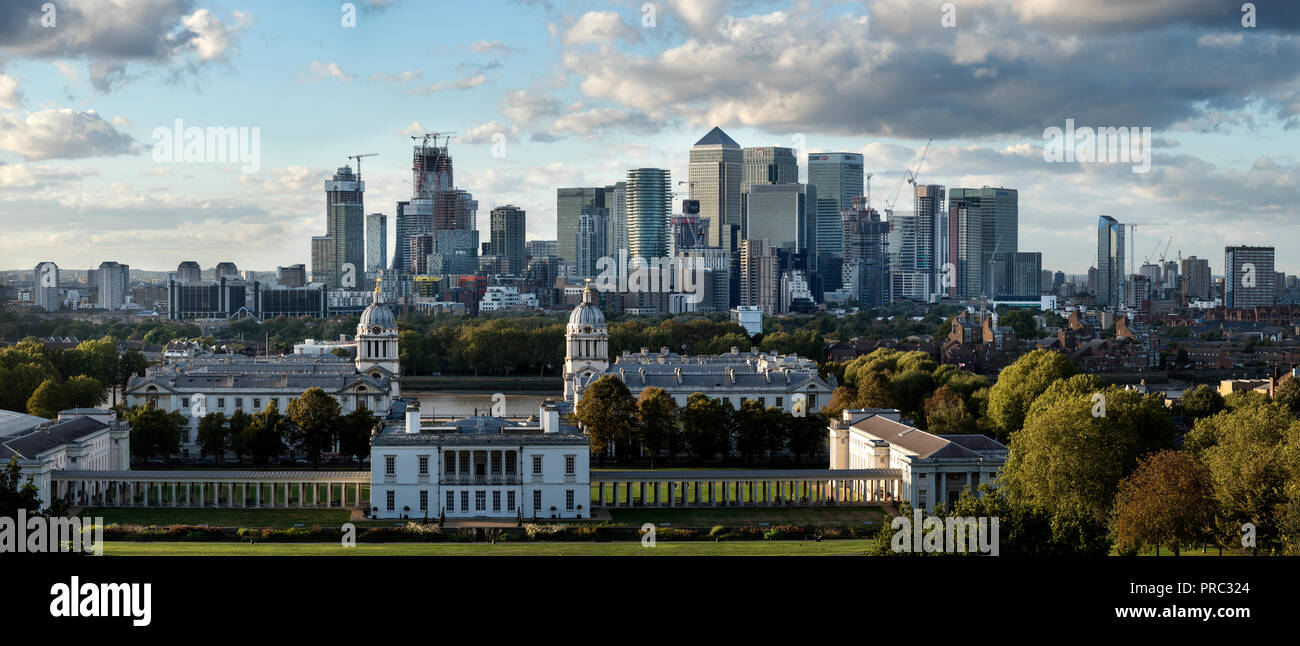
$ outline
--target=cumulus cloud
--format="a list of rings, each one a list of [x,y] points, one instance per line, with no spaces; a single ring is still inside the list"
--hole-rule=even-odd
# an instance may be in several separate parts
[[[556,115],[560,110],[560,102],[555,97],[526,90],[515,90],[507,93],[500,103],[499,110],[503,116],[517,123],[524,124],[531,124],[540,118]]]
[[[640,34],[629,26],[618,13],[611,11],[590,11],[585,13],[570,27],[565,31],[562,41],[565,45],[595,44],[608,45],[620,40],[635,41],[640,39]]]
[[[478,53],[495,53],[505,55],[516,52],[521,50],[506,45],[500,41],[483,39],[470,44],[467,47],[470,51]]]
[[[494,137],[499,134],[504,135],[507,141],[512,141],[518,139],[520,132],[520,127],[516,125],[506,126],[495,121],[490,121],[470,128],[457,137],[456,141],[463,144],[490,144],[495,143]]]
[[[0,72],[0,108],[10,109],[14,109],[22,102],[23,98],[21,93],[18,88],[18,83],[16,78]]]
[[[63,158],[67,159],[139,153],[140,145],[132,137],[119,131],[94,111],[81,112],[70,108],[61,108],[29,113],[24,119],[12,114],[0,114],[0,149],[17,153],[29,161]]]
[[[328,78],[332,78],[340,82],[346,83],[355,80],[355,76],[344,72],[338,64],[334,62],[324,63],[317,61],[311,61],[308,65],[307,74],[302,78],[307,82],[317,82]]]

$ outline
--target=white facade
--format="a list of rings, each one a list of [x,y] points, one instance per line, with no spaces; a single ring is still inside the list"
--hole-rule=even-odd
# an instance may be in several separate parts
[[[498,311],[523,308],[528,309],[539,309],[539,302],[537,296],[531,293],[521,294],[516,286],[489,286],[479,304],[479,311]]]
[[[762,310],[757,306],[752,306],[742,305],[731,309],[731,320],[740,324],[746,331],[750,337],[762,333]]]
[[[563,378],[565,400],[576,403],[578,391],[585,382],[604,373],[609,368],[608,328],[602,312],[596,305],[596,298],[589,281],[583,291],[583,301],[572,311],[566,327],[566,355]]]
[[[371,464],[371,516],[378,518],[464,518],[581,519],[590,517],[591,498],[588,437],[561,419],[571,409],[562,404],[546,404],[537,418],[477,417],[454,419],[420,419],[418,408],[408,408],[404,421],[390,422],[372,439]]]
[[[53,472],[61,470],[92,471],[125,471],[130,469],[130,429],[126,424],[118,421],[112,411],[96,409],[73,409],[60,412],[58,420],[25,429],[10,428],[5,437],[0,437],[0,459],[7,463],[12,457],[17,457],[22,480],[36,484],[43,509],[48,508],[51,502],[51,479]]]

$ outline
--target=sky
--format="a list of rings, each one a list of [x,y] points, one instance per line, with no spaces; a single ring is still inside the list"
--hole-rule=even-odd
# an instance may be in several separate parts
[[[509,203],[525,209],[528,239],[555,239],[555,188],[611,184],[638,166],[669,168],[675,182],[685,179],[689,147],[716,124],[743,146],[794,146],[806,176],[806,153],[837,151],[862,153],[877,209],[896,199],[898,215],[912,211],[904,170],[919,170],[918,181],[954,187],[1003,186],[1019,190],[1019,250],[1043,252],[1043,268],[1079,275],[1094,263],[1098,214],[1136,223],[1136,259],[1198,255],[1221,274],[1225,244],[1274,244],[1278,271],[1300,272],[1300,2],[1230,0],[877,0],[866,2],[772,2],[741,0],[439,2],[414,0],[233,2],[88,0],[0,1],[0,269],[28,268],[49,260],[66,269],[86,269],[110,259],[148,270],[172,270],[182,259],[259,270],[310,261],[310,237],[326,233],[323,182],[354,154],[379,153],[363,160],[366,212],[388,213],[391,257],[395,202],[410,196],[411,135],[451,131],[456,185],[475,194],[483,240],[491,208]],[[1052,161],[1049,127],[1065,129],[1069,119],[1078,127],[1149,128],[1153,147],[1148,171],[1136,172],[1133,163]],[[258,128],[257,162],[170,161],[159,133],[179,121],[187,128]]]

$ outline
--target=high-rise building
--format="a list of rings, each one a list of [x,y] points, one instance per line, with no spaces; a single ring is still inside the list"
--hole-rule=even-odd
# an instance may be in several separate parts
[[[983,187],[978,189],[955,188],[948,191],[949,237],[949,258],[957,273],[950,295],[968,298],[992,297],[993,287],[988,266],[994,253],[1013,253],[1018,251],[1018,191],[1006,188]]]
[[[808,164],[807,183],[817,187],[818,205],[818,252],[838,255],[844,253],[840,217],[844,210],[853,208],[852,199],[863,196],[864,176],[863,157],[857,154],[840,152],[826,153],[810,153],[807,158]]]
[[[1000,252],[993,255],[989,265],[993,287],[991,298],[1002,300],[1019,300],[1036,299],[1041,293],[1041,260],[1042,256],[1040,252],[1026,252],[1004,253]]]
[[[850,207],[841,212],[841,221],[843,248],[843,284],[849,287],[855,299],[866,307],[881,307],[891,300],[887,242],[890,223],[882,222],[878,212],[868,207],[865,196],[852,199]]]
[[[915,269],[930,276],[931,284],[930,293],[938,293],[942,290],[941,282],[943,265],[952,261],[948,257],[949,246],[948,237],[948,217],[944,207],[945,199],[945,187],[940,185],[914,185],[914,214],[916,218]]]
[[[780,307],[779,291],[780,285],[779,262],[776,250],[768,241],[760,239],[748,239],[740,241],[740,284],[740,306],[756,306],[766,315],[775,315]]]
[[[214,270],[214,280],[224,277],[237,278],[242,278],[239,269],[235,263],[226,261],[218,263]]]
[[[917,268],[919,239],[919,218],[914,215],[893,213],[886,223],[889,227],[888,242],[889,275],[891,283],[890,292],[893,301],[904,299],[921,302],[927,302],[929,296],[930,274]]]
[[[783,184],[755,184],[749,188],[747,204],[746,222],[742,227],[747,231],[745,238],[767,240],[773,247],[784,248],[797,253],[804,253],[806,257],[815,257],[818,230],[817,221],[818,210],[817,187],[808,184],[787,183]]]
[[[373,213],[366,216],[366,232],[365,236],[366,244],[366,272],[376,274],[387,268],[387,219],[384,213]]]
[[[741,203],[740,192],[742,179],[743,151],[737,143],[718,127],[714,127],[690,149],[688,171],[689,197],[700,202],[700,218],[708,219],[710,223],[709,246],[725,246],[725,233],[727,225],[741,225]]]
[[[579,219],[576,237],[576,269],[578,277],[593,277],[597,275],[599,259],[609,255],[608,232],[608,209],[594,206],[587,206],[582,209]]]
[[[799,182],[798,163],[792,148],[778,147],[747,147],[742,149],[742,177],[740,186],[742,235],[744,235],[749,187],[756,185],[793,184]]]
[[[526,255],[531,258],[537,257],[558,256],[558,241],[554,240],[530,240],[525,243]]]
[[[672,196],[671,173],[668,169],[642,168],[627,170],[626,191],[626,210],[629,257],[647,259],[667,256]]]
[[[303,287],[307,285],[306,267],[300,263],[289,266],[283,266],[277,267],[277,282],[280,286],[290,288]]]
[[[1199,258],[1195,256],[1190,256],[1182,260],[1181,268],[1183,296],[1187,302],[1198,299],[1208,300],[1212,298],[1211,283],[1211,272],[1208,260]]]
[[[365,267],[365,222],[363,198],[365,184],[353,172],[349,165],[339,168],[332,178],[325,182],[327,232],[325,236],[315,236],[312,240],[312,272],[314,281],[323,283],[332,288],[356,288],[359,284],[358,280]]]
[[[1245,308],[1259,306],[1267,306],[1276,304],[1276,274],[1274,268],[1275,248],[1270,246],[1227,246],[1225,250],[1224,305],[1231,308]]]
[[[507,259],[508,273],[522,275],[525,269],[526,258],[525,247],[526,224],[525,226],[525,210],[512,205],[495,207],[490,214],[490,231],[489,254],[503,256]]]
[[[129,266],[113,261],[101,262],[96,272],[97,302],[97,308],[111,310],[121,309],[126,302],[126,296],[129,285]]]
[[[410,260],[407,270],[412,274],[419,275],[430,273],[429,256],[434,253],[434,246],[435,236],[431,233],[419,233],[410,236],[408,256]]]
[[[454,189],[453,165],[446,141],[439,146],[436,135],[429,135],[413,147],[412,168],[412,195],[410,200],[397,202],[395,224],[395,243],[392,267],[400,271],[407,271],[411,264],[410,253],[412,236],[424,233],[432,233],[437,229],[473,229],[477,204],[468,193]],[[432,146],[428,141],[432,136]]]
[[[629,249],[626,210],[627,206],[626,193],[626,182],[617,182],[617,183],[604,187],[605,199],[605,207],[609,211],[608,224],[609,229],[608,242],[611,255],[617,255],[619,249]]]
[[[41,262],[35,267],[33,285],[33,304],[47,311],[57,311],[60,307],[62,300],[59,285],[59,268],[54,262]]]
[[[557,237],[559,244],[558,254],[562,261],[571,262],[576,261],[576,245],[578,221],[584,207],[606,208],[608,203],[605,187],[573,187],[557,189],[556,222]]]
[[[1097,291],[1095,295],[1100,306],[1116,307],[1121,303],[1122,287],[1125,281],[1125,226],[1110,216],[1103,215],[1099,217],[1097,233]]]
[[[176,274],[176,280],[182,282],[197,282],[202,280],[201,276],[202,272],[199,263],[195,261],[183,261],[178,264]]]
[[[435,194],[433,220],[434,230],[466,230],[475,229],[478,203],[469,192],[456,188],[446,189]]]

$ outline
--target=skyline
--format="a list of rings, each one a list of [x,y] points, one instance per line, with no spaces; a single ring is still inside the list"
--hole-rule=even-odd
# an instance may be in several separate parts
[[[0,222],[0,270],[23,269],[51,260],[64,269],[84,269],[112,259],[149,271],[165,271],[188,259],[208,268],[223,260],[262,270],[311,261],[310,238],[325,232],[323,182],[352,155],[365,152],[366,212],[395,216],[395,202],[408,196],[411,133],[452,130],[457,184],[478,199],[477,229],[486,233],[492,208],[510,204],[526,210],[528,239],[555,239],[555,189],[621,182],[629,168],[657,167],[685,179],[690,146],[716,124],[743,146],[795,146],[801,181],[807,180],[807,153],[842,151],[863,154],[876,209],[901,188],[896,213],[912,213],[903,170],[915,169],[926,140],[934,138],[917,183],[959,187],[1004,186],[1020,192],[1020,248],[1043,251],[1043,268],[1079,275],[1094,263],[1096,217],[1105,213],[1123,222],[1174,222],[1186,225],[1139,227],[1133,251],[1139,261],[1173,234],[1169,255],[1206,257],[1222,276],[1221,247],[1272,244],[1281,271],[1296,272],[1300,262],[1293,211],[1300,198],[1300,67],[1276,63],[1300,57],[1300,8],[1260,1],[1255,28],[1243,27],[1239,6],[1206,0],[1151,7],[1108,1],[1088,12],[1030,0],[960,2],[952,29],[942,26],[942,2],[794,3],[661,2],[649,28],[639,5],[520,3],[435,7],[407,2],[357,2],[356,28],[342,27],[336,8],[293,3],[247,10],[237,5],[166,0],[120,9],[122,21],[140,30],[129,48],[107,27],[79,22],[75,9],[104,3],[84,0],[63,11],[54,29],[41,27],[38,15],[0,31]],[[1065,127],[1069,119],[1082,126],[1152,128],[1155,149],[1149,173],[1134,173],[1128,164],[1046,163],[1044,129]],[[178,120],[200,127],[259,127],[260,168],[243,174],[237,164],[154,163],[151,133]]]

